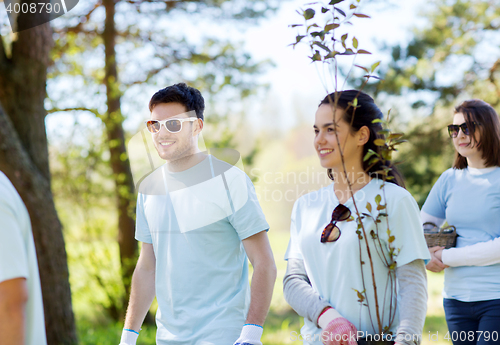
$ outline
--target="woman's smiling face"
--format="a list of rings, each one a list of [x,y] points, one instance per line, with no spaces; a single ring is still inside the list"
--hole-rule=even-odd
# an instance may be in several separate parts
[[[323,104],[318,109],[315,116],[315,121],[314,128],[315,134],[314,145],[319,157],[321,166],[328,169],[333,169],[338,171],[342,171],[342,161],[340,153],[339,143],[340,143],[344,157],[346,168],[361,163],[361,158],[363,146],[359,144],[358,132],[352,133],[350,126],[344,119],[344,110],[337,108],[334,115],[333,108],[328,104]]]

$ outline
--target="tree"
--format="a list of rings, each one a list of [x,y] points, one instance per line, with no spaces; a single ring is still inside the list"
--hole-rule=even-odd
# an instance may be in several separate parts
[[[405,162],[402,166],[403,173],[409,180],[410,191],[417,195],[417,200],[422,204],[435,181],[445,168],[451,166],[453,153],[447,135],[443,129],[445,125],[451,122],[452,106],[457,105],[460,99],[479,98],[488,102],[500,111],[500,20],[500,6],[497,1],[485,0],[466,1],[462,0],[434,0],[428,2],[424,15],[428,21],[425,26],[414,30],[414,37],[407,46],[385,47],[392,57],[392,61],[386,66],[382,65],[378,73],[384,81],[379,84],[371,84],[366,87],[376,95],[389,95],[404,96],[408,99],[413,99],[412,108],[432,115],[428,118],[417,117],[419,123],[413,123],[409,132],[411,148],[404,152]]]
[[[4,41],[3,36],[0,43],[0,169],[9,177],[21,196],[30,214],[38,260],[42,289],[48,344],[76,344],[76,333],[72,307],[65,247],[62,229],[54,204],[51,186],[45,124],[46,111],[44,105],[46,94],[46,84],[47,68],[51,62],[49,52],[53,45],[52,32],[50,24],[45,24],[17,33],[17,38],[10,47]],[[17,22],[33,19],[20,13]]]
[[[143,92],[147,85],[158,81],[162,86],[175,80],[186,80],[206,94],[231,94],[229,90],[237,90],[232,95],[236,97],[244,97],[253,91],[256,82],[247,76],[258,72],[263,65],[252,62],[249,55],[236,49],[232,44],[209,37],[192,44],[189,37],[171,35],[160,25],[167,19],[187,13],[201,21],[202,14],[222,18],[226,16],[234,19],[257,18],[273,5],[263,0],[240,1],[125,1],[104,0],[85,3],[87,8],[74,17],[69,19],[56,29],[56,39],[54,81],[72,79],[76,87],[64,95],[52,96],[53,111],[70,110],[86,111],[96,115],[104,125],[109,153],[109,162],[116,191],[116,205],[118,212],[118,241],[120,249],[120,259],[125,293],[122,300],[122,305],[107,309],[114,319],[120,318],[129,295],[131,278],[137,255],[137,244],[134,238],[135,227],[134,220],[135,201],[133,180],[125,145],[124,116],[122,106],[124,98],[129,106],[132,102],[127,97],[143,104],[151,96],[150,92]],[[148,94],[139,102],[138,95]],[[189,79],[187,71],[196,76]]]

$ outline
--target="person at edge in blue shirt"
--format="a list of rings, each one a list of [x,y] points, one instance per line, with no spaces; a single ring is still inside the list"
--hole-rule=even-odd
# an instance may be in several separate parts
[[[449,225],[455,226],[458,235],[456,247],[447,249],[440,247],[429,248],[432,258],[426,267],[433,272],[445,271],[443,302],[449,335],[454,345],[497,344],[500,340],[500,126],[498,115],[489,104],[481,100],[472,99],[464,102],[456,107],[452,125],[447,126],[456,151],[456,156],[453,167],[442,174],[433,187],[422,209],[421,216],[423,222],[431,222],[441,226],[446,220]]]
[[[276,276],[276,267],[267,235],[268,225],[259,204],[251,181],[243,171],[200,150],[198,146],[198,136],[203,128],[204,99],[199,91],[181,82],[160,90],[152,96],[149,105],[151,117],[146,123],[158,154],[166,163],[147,176],[140,184],[137,203],[136,239],[142,242],[141,252],[132,279],[131,294],[120,345],[135,345],[141,325],[155,296],[158,302],[156,318],[157,327],[156,344],[183,345],[222,345],[243,344],[260,345],[264,322],[269,308]],[[253,267],[252,283],[249,287],[247,255]]]

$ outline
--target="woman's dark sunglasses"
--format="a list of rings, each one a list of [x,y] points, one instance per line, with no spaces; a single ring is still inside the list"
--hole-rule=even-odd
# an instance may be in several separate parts
[[[460,128],[464,134],[468,136],[470,133],[467,123],[463,123],[459,125],[453,125],[455,124],[449,125],[448,126],[448,132],[451,138],[456,138],[458,135]],[[473,121],[472,125],[474,128],[475,123]]]
[[[332,217],[330,223],[326,226],[321,235],[321,243],[332,242],[337,241],[341,234],[339,227],[335,224],[339,221],[344,221],[348,219],[351,215],[351,210],[342,204],[340,204],[332,211]]]

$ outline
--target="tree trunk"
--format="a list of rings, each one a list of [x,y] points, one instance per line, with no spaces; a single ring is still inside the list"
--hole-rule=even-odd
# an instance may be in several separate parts
[[[103,0],[106,11],[105,27],[103,37],[105,48],[105,82],[107,93],[107,113],[104,121],[108,138],[110,154],[110,160],[117,192],[118,224],[118,239],[122,272],[122,279],[125,287],[124,306],[129,299],[132,274],[136,263],[137,255],[137,242],[134,237],[135,229],[134,213],[135,209],[134,186],[130,165],[125,146],[125,138],[122,124],[124,120],[120,108],[120,101],[121,93],[119,89],[115,45],[116,33],[114,17],[115,13],[115,0]]]
[[[49,52],[53,44],[51,27],[48,23],[20,32],[12,46],[12,55],[9,59],[5,53],[3,41],[0,40],[0,121],[0,170],[4,171],[16,188],[27,207],[31,220],[36,248],[42,289],[48,344],[77,344],[77,338],[72,308],[66,252],[62,229],[54,204],[51,189],[45,121],[46,112],[44,108],[44,102],[46,95],[46,70],[50,62]],[[31,19],[20,14],[18,21]]]

